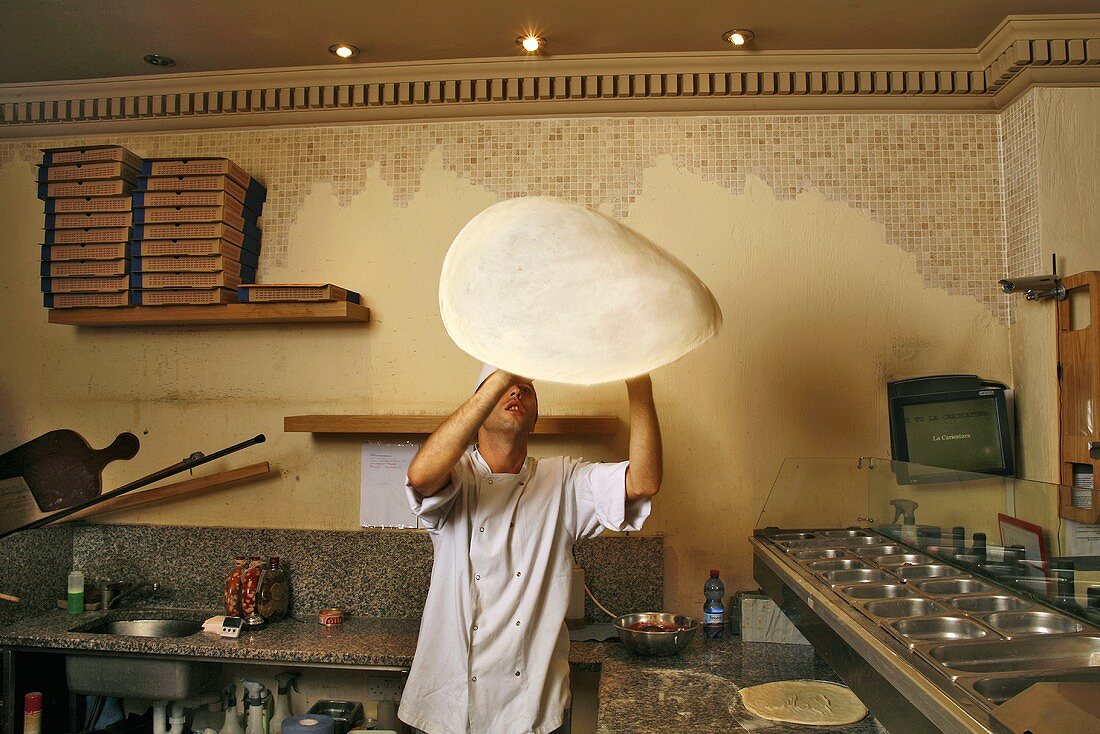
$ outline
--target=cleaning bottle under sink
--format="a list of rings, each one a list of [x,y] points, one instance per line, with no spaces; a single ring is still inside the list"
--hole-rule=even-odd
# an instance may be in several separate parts
[[[296,681],[300,674],[296,671],[284,671],[275,676],[278,683],[274,712],[271,719],[270,734],[281,734],[282,722],[293,715],[291,710],[290,699],[290,688],[298,693],[298,687]]]
[[[229,683],[222,691],[222,703],[225,710],[225,717],[222,729],[219,732],[219,734],[244,734],[240,724],[240,719],[237,706],[236,691],[236,687],[233,683]]]
[[[249,679],[242,679],[238,682],[245,688],[246,723],[244,734],[267,734],[267,703],[269,696],[265,696],[267,690],[263,684]]]

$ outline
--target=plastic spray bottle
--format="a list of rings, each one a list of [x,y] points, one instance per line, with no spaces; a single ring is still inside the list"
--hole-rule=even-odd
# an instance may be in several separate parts
[[[266,687],[261,683],[248,679],[242,679],[238,681],[245,689],[246,722],[244,734],[266,734],[267,706]]]
[[[222,691],[222,704],[225,709],[225,717],[222,729],[219,732],[219,734],[244,734],[240,724],[239,712],[237,706],[236,687],[233,683],[229,683]]]
[[[281,734],[282,722],[293,715],[291,710],[290,689],[298,693],[297,679],[301,673],[295,671],[284,671],[275,676],[278,683],[274,712],[271,721],[270,734]]]

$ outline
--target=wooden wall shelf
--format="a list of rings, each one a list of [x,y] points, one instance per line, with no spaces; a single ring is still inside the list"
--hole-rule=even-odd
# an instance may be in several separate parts
[[[435,430],[447,416],[441,415],[301,415],[284,417],[284,432],[302,432],[348,434],[428,434]],[[533,434],[544,435],[600,434],[608,435],[617,432],[619,420],[617,416],[599,415],[544,415],[539,417]]]
[[[50,309],[49,323],[95,327],[128,326],[306,323],[369,323],[370,309],[361,305],[349,302],[288,303],[282,302],[186,306],[147,306],[102,308]]]

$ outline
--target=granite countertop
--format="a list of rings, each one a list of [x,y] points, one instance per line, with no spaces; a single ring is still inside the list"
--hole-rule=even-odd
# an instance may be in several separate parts
[[[808,646],[743,642],[739,636],[710,641],[699,636],[681,654],[667,658],[644,658],[615,642],[571,642],[570,663],[574,669],[600,670],[598,734],[645,734],[649,733],[710,734],[767,728],[768,734],[800,733],[808,728],[758,720],[744,711],[737,688],[778,680],[808,678],[839,681],[835,674]],[[419,619],[348,618],[342,626],[325,627],[313,622],[285,620],[232,640],[201,633],[182,638],[141,638],[74,631],[111,619],[135,618],[134,611],[86,613],[76,618],[59,609],[16,623],[0,631],[0,646],[224,659],[307,663],[319,665],[409,667],[415,650]],[[811,727],[815,731],[873,734],[878,730],[870,715],[861,722],[846,727]],[[140,616],[202,619],[201,613],[158,610]]]

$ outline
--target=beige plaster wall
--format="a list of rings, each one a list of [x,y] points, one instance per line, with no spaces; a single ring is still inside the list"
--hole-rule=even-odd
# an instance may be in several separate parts
[[[885,380],[927,373],[964,372],[1010,381],[1009,330],[988,304],[988,270],[971,266],[968,251],[907,252],[905,207],[929,200],[985,209],[994,179],[971,191],[950,188],[975,155],[944,134],[945,145],[927,153],[938,162],[909,200],[899,195],[889,218],[837,195],[836,181],[856,181],[878,163],[890,180],[889,157],[842,141],[863,168],[809,161],[782,174],[804,182],[795,191],[776,192],[767,157],[738,161],[746,170],[727,184],[683,161],[675,145],[641,163],[630,199],[596,201],[688,263],[713,289],[726,315],[725,329],[703,348],[653,375],[666,443],[666,481],[644,532],[666,534],[666,604],[677,611],[696,612],[706,569],[718,566],[731,589],[754,587],[747,541],[784,457],[887,455]],[[369,327],[265,326],[209,328],[80,329],[47,325],[36,278],[42,207],[34,195],[33,150],[24,145],[0,169],[0,221],[6,262],[0,276],[0,336],[8,356],[0,370],[0,440],[10,446],[55,427],[74,427],[98,447],[124,429],[137,432],[144,445],[136,460],[108,467],[104,483],[110,487],[199,450],[209,451],[262,431],[270,442],[212,468],[268,459],[280,470],[269,480],[179,504],[115,514],[111,521],[302,528],[355,529],[358,515],[359,439],[282,433],[283,415],[319,412],[444,412],[468,396],[478,366],[449,342],[439,321],[435,291],[442,257],[458,228],[502,193],[430,145],[401,185],[387,175],[400,160],[382,151],[384,162],[361,165],[355,185],[331,182],[309,163],[296,167],[303,198],[285,221],[285,249],[261,264],[262,281],[329,280],[361,291],[377,317]],[[543,412],[614,412],[625,420],[625,389],[619,384],[584,389],[547,384],[539,387]],[[831,481],[808,485],[798,497],[811,524],[822,508],[849,503],[866,489],[837,471]],[[233,157],[242,137],[260,132],[128,141],[137,152],[218,148]],[[539,441],[533,451],[612,459],[625,456],[625,430],[611,440]],[[567,144],[560,152],[575,181],[604,185],[607,176],[632,177],[606,156],[570,157]],[[930,284],[923,262],[937,272],[956,271],[950,291]],[[807,135],[804,118],[790,118],[771,135]],[[555,192],[554,182],[532,183],[530,193]],[[977,231],[972,238],[997,243],[996,232]],[[937,128],[939,115],[921,119],[922,130]],[[819,181],[809,174],[811,162],[827,172]],[[633,139],[615,143],[628,148],[646,143]]]
[[[1034,165],[1010,173],[1021,178],[1033,176],[1036,181],[1034,198],[1022,202],[1024,208],[1034,209],[1038,235],[1031,241],[1022,241],[1010,259],[1024,251],[1024,260],[1049,273],[1051,253],[1057,253],[1059,273],[1070,274],[1087,270],[1100,270],[1100,124],[1100,88],[1038,88],[1022,103],[1034,105],[1033,122],[1020,133],[1034,138]],[[1059,477],[1055,310],[1053,302],[1025,303],[1021,300],[1014,307],[1012,334],[1012,356],[1014,383],[1018,393],[1018,423],[1022,441],[1022,477],[1057,483]]]

